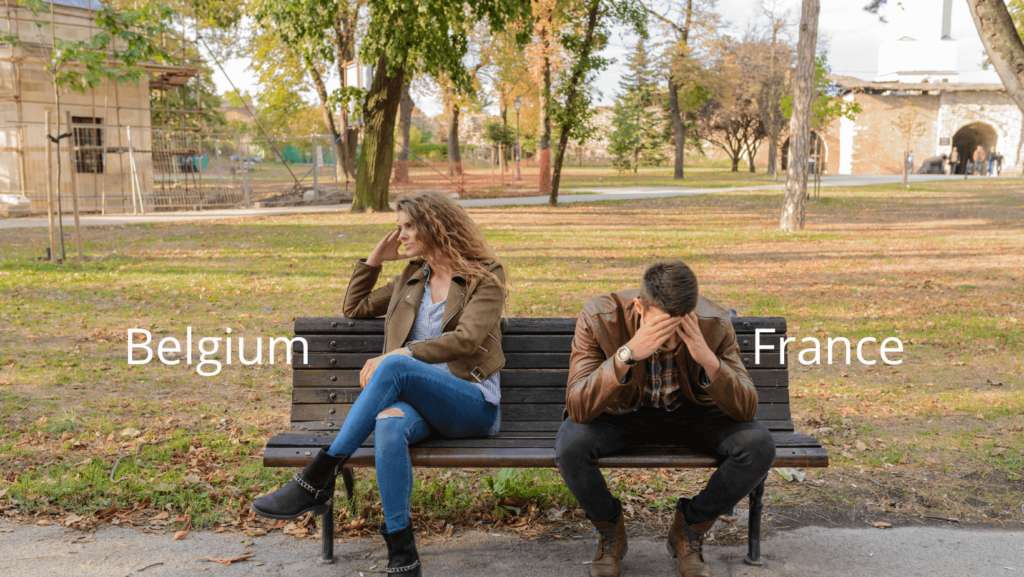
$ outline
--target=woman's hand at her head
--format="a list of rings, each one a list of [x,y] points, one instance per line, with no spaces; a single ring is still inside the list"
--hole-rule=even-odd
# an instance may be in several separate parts
[[[375,267],[380,266],[383,262],[388,261],[400,260],[409,258],[409,256],[398,253],[398,250],[400,246],[399,233],[398,229],[392,229],[379,241],[366,260],[367,265]]]

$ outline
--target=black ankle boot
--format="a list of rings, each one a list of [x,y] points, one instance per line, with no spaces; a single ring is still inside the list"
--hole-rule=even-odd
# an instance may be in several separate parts
[[[386,528],[382,527],[381,531],[387,544],[388,552],[388,564],[386,570],[387,575],[396,575],[400,577],[421,577],[421,565],[416,548],[414,536],[411,524],[404,529],[391,534],[387,533]]]
[[[346,457],[333,457],[321,449],[310,463],[300,473],[296,473],[291,481],[272,493],[256,498],[252,505],[253,511],[262,516],[277,519],[291,519],[309,511],[320,514],[326,511],[328,502],[333,498],[336,476]]]

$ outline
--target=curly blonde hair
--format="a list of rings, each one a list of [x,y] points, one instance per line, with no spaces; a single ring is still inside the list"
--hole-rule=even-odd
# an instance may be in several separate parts
[[[482,232],[463,207],[446,196],[435,192],[424,192],[400,199],[396,204],[396,210],[406,213],[416,228],[420,239],[427,247],[429,251],[436,251],[450,262],[454,273],[460,274],[469,279],[491,278],[500,284],[504,285],[488,267],[485,263],[489,261],[496,261],[496,257],[484,238]]]

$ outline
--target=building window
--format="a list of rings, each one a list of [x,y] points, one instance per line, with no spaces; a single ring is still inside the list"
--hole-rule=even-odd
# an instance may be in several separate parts
[[[77,173],[85,173],[100,174],[104,173],[103,154],[103,131],[101,118],[72,116],[71,120],[72,124],[75,149],[75,168]]]

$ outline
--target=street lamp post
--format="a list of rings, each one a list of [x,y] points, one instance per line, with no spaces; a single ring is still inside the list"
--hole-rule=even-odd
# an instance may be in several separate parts
[[[517,96],[514,102],[514,108],[516,112],[516,130],[515,153],[515,178],[517,181],[521,181],[520,159],[521,159],[520,138],[520,123],[519,125],[521,102],[521,98]]]

